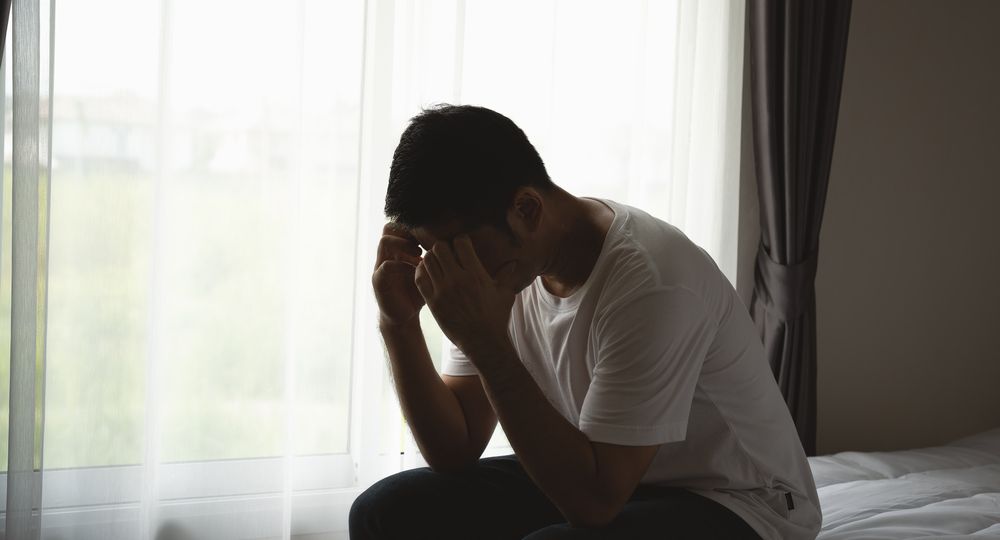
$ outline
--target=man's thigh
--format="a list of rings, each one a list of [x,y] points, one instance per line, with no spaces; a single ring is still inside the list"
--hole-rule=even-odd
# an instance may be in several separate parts
[[[437,473],[426,467],[405,471],[380,480],[359,496],[352,506],[349,522],[351,540],[433,539],[437,540],[460,539],[518,539],[535,530],[565,520],[558,510],[533,483],[515,457],[511,455],[481,459],[477,466],[461,472]]]
[[[565,523],[548,526],[524,537],[523,540],[640,540],[691,539],[760,540],[758,535],[742,519],[720,504],[681,488],[640,486],[619,515],[607,526],[597,529],[574,528]]]

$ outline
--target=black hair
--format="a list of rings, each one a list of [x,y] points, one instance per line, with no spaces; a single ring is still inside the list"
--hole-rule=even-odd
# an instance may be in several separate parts
[[[412,118],[402,134],[393,156],[385,202],[385,214],[391,220],[407,228],[435,225],[456,218],[466,230],[485,225],[493,225],[512,234],[506,220],[507,211],[518,188],[528,186],[548,190],[554,186],[537,151],[520,128],[504,115],[483,107],[464,105],[439,104],[426,109]]]

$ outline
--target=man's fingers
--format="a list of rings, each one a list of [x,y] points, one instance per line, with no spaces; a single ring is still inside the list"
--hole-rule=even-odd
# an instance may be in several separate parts
[[[462,267],[456,258],[449,244],[444,241],[437,241],[431,249],[442,269],[447,272],[452,272]]]
[[[396,238],[400,239],[406,244],[411,246],[410,251],[415,250],[415,254],[419,256],[421,252],[418,241],[407,229],[400,225],[393,222],[388,222],[383,227],[383,238]]]
[[[442,286],[444,282],[444,274],[437,258],[433,252],[427,252],[423,259],[422,264],[431,280],[435,290]]]
[[[416,268],[414,274],[414,282],[419,292],[425,301],[432,296],[434,289],[433,281],[428,272],[425,258]]]
[[[458,263],[465,269],[471,272],[478,274],[482,277],[489,279],[489,274],[483,266],[474,248],[468,235],[460,235],[453,240],[455,252]]]
[[[403,238],[391,235],[384,235],[379,242],[375,266],[376,270],[382,262],[390,260],[406,262],[416,266],[420,261],[421,250],[418,245]]]
[[[380,239],[380,247],[388,251],[397,251],[410,254],[414,256],[420,256],[422,252],[419,246],[416,242],[407,240],[398,236],[386,235]]]
[[[388,235],[410,240],[417,244],[416,239],[402,226],[393,222],[387,222],[384,226],[382,231],[383,235]]]

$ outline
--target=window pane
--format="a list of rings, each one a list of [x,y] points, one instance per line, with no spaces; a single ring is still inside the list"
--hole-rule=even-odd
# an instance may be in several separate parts
[[[147,329],[151,182],[154,175],[159,12],[156,3],[101,0],[97,5],[65,3],[56,10],[56,50],[59,56],[54,77],[48,311],[46,357],[45,466],[54,468],[93,465],[137,463],[142,455],[144,379]],[[96,14],[114,11],[130,24],[114,25]]]
[[[158,433],[163,462],[282,455],[290,442],[298,454],[344,452],[347,448],[360,91],[363,3],[309,1],[278,11],[263,2],[173,0],[165,13],[158,1],[100,0],[100,4],[68,3],[56,10],[56,65],[53,120],[53,158],[45,459],[49,468],[141,462],[144,439]],[[294,439],[286,441],[287,421],[294,421]],[[238,9],[239,23],[220,28],[220,21],[231,20]]]

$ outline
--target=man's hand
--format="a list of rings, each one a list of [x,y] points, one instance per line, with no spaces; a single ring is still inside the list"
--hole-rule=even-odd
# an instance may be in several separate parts
[[[481,353],[488,353],[498,345],[509,342],[507,330],[515,292],[510,282],[516,263],[512,262],[501,268],[496,277],[491,277],[480,261],[468,236],[462,235],[455,238],[451,247],[446,241],[437,241],[417,267],[415,275],[416,286],[446,336],[474,362],[481,357]]]
[[[400,227],[392,223],[387,223],[384,227],[378,250],[372,281],[375,294],[380,310],[380,321],[381,325],[402,326],[415,320],[425,301],[417,289],[414,278],[417,265],[421,263],[421,250],[415,238]]]

